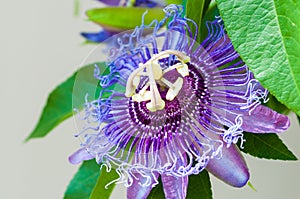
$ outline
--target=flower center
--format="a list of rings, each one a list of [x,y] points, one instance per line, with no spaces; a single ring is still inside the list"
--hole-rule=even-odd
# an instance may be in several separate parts
[[[162,98],[158,88],[157,83],[163,87],[167,87],[168,89],[166,96],[166,100],[172,101],[178,94],[182,87],[183,83],[183,77],[188,76],[189,75],[187,63],[190,61],[190,57],[179,51],[173,50],[166,50],[154,55],[144,64],[140,63],[138,68],[133,71],[130,75],[127,81],[126,88],[125,97],[132,97],[132,100],[138,102],[147,101],[151,101],[146,104],[147,109],[152,112],[164,109],[165,105],[165,102]],[[159,63],[159,59],[168,58],[170,55],[174,55],[178,58],[179,62],[163,70]],[[172,83],[164,77],[166,73],[175,69],[182,77],[178,77],[176,81]],[[136,92],[141,80],[141,76],[148,77],[148,80],[143,88]]]

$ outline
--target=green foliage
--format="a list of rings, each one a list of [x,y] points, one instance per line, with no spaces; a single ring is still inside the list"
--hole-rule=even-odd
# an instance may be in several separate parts
[[[104,8],[99,8],[88,10],[86,13],[89,20],[94,22],[100,25],[105,27],[107,29],[118,31],[134,29],[136,26],[140,26],[142,22],[142,18],[143,14],[147,11],[147,13],[144,18],[144,24],[150,24],[154,19],[159,20],[163,19],[164,13],[161,8],[152,8],[130,7],[106,7]]]
[[[197,175],[190,175],[189,178],[189,183],[187,193],[187,199],[211,199],[213,198],[212,193],[210,180],[208,172],[205,170],[202,171],[202,172]]]
[[[148,199],[163,199],[165,198],[162,182],[160,178],[159,179],[159,184],[154,187],[151,191],[147,198]]]
[[[206,23],[209,21],[214,21],[218,15],[219,16],[220,16],[219,9],[218,11],[217,4],[215,2],[213,4],[212,2],[206,11],[203,17],[202,23],[201,24],[200,41],[201,42],[207,37],[208,33],[207,26],[206,28]]]
[[[182,0],[166,0],[164,1],[168,4],[181,4],[182,2]]]
[[[84,67],[77,71],[76,76],[76,80],[74,81],[73,88],[73,93],[71,104],[72,102],[73,108],[81,109],[83,104],[85,103],[85,97],[87,94],[89,102],[90,101],[98,98],[101,90],[102,89],[99,84],[99,80],[94,77],[94,71],[95,67],[98,67],[100,71],[100,75],[105,75],[109,74],[109,69],[104,62],[97,62],[99,63],[94,63]],[[108,93],[105,93],[104,97],[108,97]],[[115,86],[111,86],[111,88],[115,89]]]
[[[279,101],[295,112],[300,116],[300,69],[299,65],[300,61],[300,22],[299,18],[300,14],[300,1],[284,0],[271,0],[267,1],[261,0],[250,0],[246,1],[240,0],[217,0],[219,10],[223,19],[230,38],[235,48],[241,56],[255,76]]]
[[[50,94],[47,100],[47,102],[44,108],[41,116],[35,128],[32,132],[26,139],[27,141],[33,138],[40,138],[45,136],[50,133],[51,130],[65,120],[73,115],[73,107],[80,108],[84,102],[84,98],[87,93],[91,96],[95,96],[96,90],[99,89],[98,84],[98,79],[92,78],[94,72],[95,64],[91,64],[81,68],[77,71],[70,77],[64,82],[54,89]],[[103,63],[97,63],[101,70],[106,70],[106,65]],[[79,89],[73,89],[74,87]]]
[[[244,132],[244,140],[245,138],[246,142],[244,142],[243,147],[240,147],[241,151],[242,151],[251,155],[255,157],[268,159],[281,160],[297,160],[296,156],[294,155],[280,139],[277,134],[257,134]],[[238,146],[240,146],[240,143],[238,143]]]
[[[181,6],[182,5],[184,9],[184,14],[186,14],[186,8],[188,0],[182,0]]]
[[[208,172],[204,169],[202,172],[197,175],[190,175],[189,177],[189,181],[187,193],[187,199],[212,199],[212,193],[210,180]],[[148,199],[163,199],[165,198],[161,181],[159,179],[159,184],[155,187],[152,190],[147,198]]]
[[[71,77],[61,84],[51,92],[47,100],[47,102],[44,108],[41,116],[37,125],[33,131],[26,139],[26,141],[33,138],[38,138],[43,137],[48,134],[51,130],[63,121],[71,116],[72,116],[72,96],[73,86],[75,81],[76,73],[74,73]]]
[[[64,196],[64,199],[88,199],[95,185],[100,174],[100,171],[99,166],[94,159],[88,161],[84,161],[78,171],[73,178],[68,186]]]
[[[273,95],[269,94],[268,97],[268,102],[266,103],[266,107],[267,106],[272,109],[279,113],[284,114],[288,114],[290,110],[284,105],[277,100]]]
[[[102,199],[109,199],[114,187],[115,187],[115,183],[110,183],[115,180],[119,178],[119,176],[113,168],[110,172],[106,172],[105,167],[100,170],[100,167],[94,159],[93,160],[85,161],[83,163],[69,184],[64,196],[64,199],[97,199],[101,198]],[[109,184],[111,185],[106,187]]]
[[[90,196],[90,199],[109,199],[114,187],[115,187],[115,183],[111,183],[115,180],[119,178],[119,176],[115,170],[113,169],[112,168],[110,172],[106,172],[105,167],[101,169],[101,174]],[[107,187],[105,186],[108,185]]]
[[[202,23],[203,9],[205,4],[205,0],[188,0],[186,4],[186,17],[193,20],[198,26],[197,29],[198,35],[196,40],[199,44],[200,40],[201,25],[200,24]],[[189,22],[189,26],[191,27],[191,31],[194,33],[196,32],[196,28],[193,23]]]

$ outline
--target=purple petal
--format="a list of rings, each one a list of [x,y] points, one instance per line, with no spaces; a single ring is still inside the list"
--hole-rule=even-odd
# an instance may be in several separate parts
[[[285,115],[280,114],[273,110],[265,106],[261,105],[258,105],[251,113],[251,115],[246,114],[242,116],[243,120],[243,124],[242,126],[243,130],[250,132],[257,133],[277,133],[282,132],[287,130],[290,125],[290,123],[289,118]]]
[[[133,6],[138,7],[147,7],[151,8],[157,6],[165,6],[166,4],[166,2],[162,0],[136,0],[133,5]],[[112,6],[125,6],[129,3],[126,1],[125,1],[121,3],[121,0],[97,0],[107,5]]]
[[[219,159],[217,158],[209,160],[206,169],[207,170],[221,180],[230,185],[236,187],[240,187],[244,186],[247,182],[249,178],[249,172],[246,164],[245,161],[240,153],[238,148],[234,145],[231,145],[228,149],[225,144],[222,150],[222,157]]]
[[[103,30],[105,31],[101,31],[97,33],[88,33],[84,32],[80,34],[85,38],[90,41],[95,42],[97,43],[102,42],[107,39],[111,36],[115,34],[116,33],[114,33],[107,31]]]
[[[167,4],[163,1],[159,0],[136,0],[134,4],[135,7],[147,7],[152,8],[158,6],[164,6]]]
[[[104,3],[108,5],[114,6],[118,6],[120,2],[120,0],[97,0]]]
[[[153,187],[152,186],[157,180],[157,179],[159,175],[157,172],[153,177],[152,174],[149,174],[149,176],[152,176],[152,179],[151,178],[152,181],[150,185],[145,185],[147,178],[138,173],[134,173],[134,176],[138,178],[136,180],[133,176],[133,180],[132,185],[127,188],[127,198],[130,199],[146,199]],[[155,176],[155,179],[153,179],[154,178]],[[144,187],[143,185],[144,183]]]
[[[163,184],[164,192],[166,198],[175,199],[184,199],[186,198],[188,183],[188,176],[181,177],[177,177],[170,175],[163,174],[162,173],[161,178]]]
[[[78,150],[69,157],[69,162],[72,164],[78,164],[85,160],[89,160],[95,158],[95,157],[91,155],[91,154],[87,152],[86,148],[82,148]]]

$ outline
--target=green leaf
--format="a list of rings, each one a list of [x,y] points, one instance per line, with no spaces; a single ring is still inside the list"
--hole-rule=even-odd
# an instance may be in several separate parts
[[[74,108],[80,109],[85,102],[85,96],[88,95],[88,100],[90,101],[98,98],[101,90],[102,89],[99,84],[99,80],[94,77],[94,71],[95,67],[98,67],[100,71],[100,76],[109,74],[109,69],[105,63],[103,62],[97,62],[99,63],[94,63],[80,69],[76,74],[76,80],[74,81],[73,90],[72,92],[73,96],[72,103]],[[109,90],[117,90],[121,92],[122,92],[123,87],[118,84],[115,84],[107,88]],[[107,97],[112,93],[105,92],[102,96],[103,98]]]
[[[268,97],[268,102],[266,103],[266,107],[267,106],[272,109],[279,113],[284,114],[288,115],[287,114],[289,113],[289,109],[284,105],[277,100],[273,95],[269,94]]]
[[[219,9],[218,11],[217,4],[214,2],[210,4],[210,5],[206,11],[203,17],[202,23],[201,24],[200,41],[201,43],[208,35],[208,30],[206,26],[206,24],[208,21],[212,21],[216,20],[216,17],[219,16],[220,16]]]
[[[210,180],[208,172],[204,169],[202,172],[197,175],[190,175],[189,177],[189,181],[187,193],[187,199],[212,199],[212,193]],[[165,198],[163,190],[163,186],[159,178],[159,184],[154,188],[152,190],[147,198],[148,199],[163,199]]]
[[[196,41],[199,43],[200,41],[201,26],[202,20],[203,11],[205,3],[205,0],[188,0],[186,6],[186,17],[193,20],[198,26],[197,31],[198,33]],[[192,24],[194,23],[188,22],[192,32],[195,33],[196,29],[196,27]]]
[[[64,196],[64,199],[88,199],[95,185],[100,174],[100,168],[99,166],[94,159],[93,160],[85,161],[83,163],[69,184]]]
[[[212,199],[212,193],[210,180],[208,172],[205,170],[202,171],[202,172],[197,175],[190,175],[189,178],[189,182],[187,194],[187,199]]]
[[[178,4],[176,5],[182,4],[183,0],[166,0],[164,1],[168,4]]]
[[[296,156],[294,155],[280,139],[277,134],[257,134],[244,132],[244,139],[247,141],[243,143],[243,148],[240,147],[241,151],[242,151],[256,157],[261,158],[279,160],[297,160]],[[238,146],[240,146],[240,143],[238,143]]]
[[[300,14],[300,1],[284,0],[250,0],[246,1],[242,0],[217,0],[219,10],[223,19],[229,36],[235,48],[245,62],[258,80],[282,103],[299,115],[300,115],[300,55],[300,22],[299,18]]]
[[[182,5],[184,9],[184,14],[186,14],[186,8],[188,0],[182,0],[181,6]]]
[[[205,0],[203,11],[202,17],[205,15],[211,5],[215,4],[215,1],[212,2],[212,0]]]
[[[115,180],[119,178],[119,176],[115,170],[113,169],[110,170],[110,172],[107,172],[104,167],[101,170],[101,174],[91,194],[90,199],[109,199],[110,196],[115,186],[115,183],[111,183]],[[107,187],[105,186],[108,185]]]
[[[142,18],[143,14],[147,11],[147,13],[144,18],[144,24],[150,24],[154,19],[159,20],[163,19],[165,15],[161,8],[152,8],[132,7],[107,7],[103,8],[98,8],[89,10],[86,12],[88,19],[102,26],[111,30],[119,31],[133,29],[137,26],[140,26],[142,22]]]
[[[96,90],[99,89],[98,84],[98,80],[92,77],[94,72],[95,64],[91,64],[81,68],[77,71],[69,78],[64,82],[54,89],[50,94],[48,98],[39,121],[36,126],[32,133],[27,137],[25,141],[27,141],[33,138],[40,138],[45,136],[55,127],[65,120],[73,115],[73,107],[79,107],[83,104],[86,93],[89,93],[89,96],[95,96]],[[103,63],[98,63],[98,65],[102,71],[106,70],[106,65]],[[79,88],[73,90],[74,87]]]
[[[163,188],[162,182],[160,176],[158,180],[159,182],[159,184],[154,187],[151,191],[147,198],[148,199],[164,199],[165,197],[164,193]]]

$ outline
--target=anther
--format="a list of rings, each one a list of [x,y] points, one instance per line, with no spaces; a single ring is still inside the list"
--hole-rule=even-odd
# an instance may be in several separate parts
[[[138,102],[147,101],[151,100],[146,105],[148,110],[153,112],[155,111],[164,109],[166,103],[162,99],[158,90],[156,81],[160,82],[165,84],[169,89],[165,98],[170,101],[174,99],[178,94],[182,87],[183,83],[183,78],[178,77],[174,84],[163,77],[163,75],[172,70],[176,69],[179,74],[184,77],[189,75],[188,67],[186,63],[190,61],[190,58],[183,53],[179,51],[173,50],[167,50],[156,54],[144,64],[140,63],[138,68],[131,73],[127,81],[126,88],[125,97],[132,97],[132,100]],[[175,55],[180,62],[170,67],[163,71],[159,63],[159,59],[167,58],[171,55]],[[141,76],[148,76],[149,80],[143,88],[138,92],[140,93],[135,93],[137,88],[140,83]],[[150,87],[150,91],[146,89]]]
[[[169,88],[168,93],[167,91],[166,99],[170,101],[172,101],[178,94],[182,87],[183,83],[183,79],[180,77],[178,77],[174,84],[173,84],[164,78],[161,79],[162,82],[166,84]]]
[[[144,71],[144,69],[146,66],[147,65],[139,64],[139,68],[138,68],[131,73],[127,81],[126,88],[125,96],[128,97],[130,97],[134,95],[136,89],[140,82],[140,73]]]

